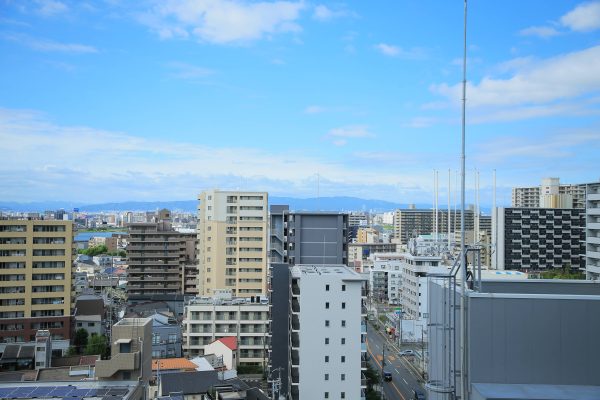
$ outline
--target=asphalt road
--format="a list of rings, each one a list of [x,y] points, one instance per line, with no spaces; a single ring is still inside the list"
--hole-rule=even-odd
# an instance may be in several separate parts
[[[370,324],[367,333],[367,353],[371,360],[371,365],[381,373],[382,363],[382,354],[383,346],[386,345],[385,358],[385,370],[392,372],[392,381],[382,381],[383,389],[386,399],[390,400],[394,399],[411,400],[413,396],[412,390],[418,388],[422,390],[423,386],[419,381],[420,377],[418,372],[406,357],[400,357],[398,354],[400,350],[398,347],[373,328]]]

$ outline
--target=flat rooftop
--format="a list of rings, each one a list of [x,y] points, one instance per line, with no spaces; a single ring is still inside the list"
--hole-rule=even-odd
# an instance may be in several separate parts
[[[292,277],[297,278],[302,278],[302,276],[316,275],[327,276],[337,276],[344,280],[357,280],[362,281],[367,279],[352,269],[342,264],[327,264],[325,265],[297,265],[292,267],[291,270]]]

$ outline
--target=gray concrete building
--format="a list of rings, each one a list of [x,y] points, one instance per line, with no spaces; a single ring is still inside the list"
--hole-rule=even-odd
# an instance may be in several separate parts
[[[587,279],[596,280],[600,280],[600,182],[586,185],[586,205],[585,228],[586,235],[585,266]]]
[[[600,284],[591,281],[531,280],[483,280],[481,289],[467,290],[465,303],[466,331],[463,348],[461,344],[461,319],[460,290],[443,278],[432,278],[429,283],[429,330],[428,400],[470,399],[475,400],[510,399],[600,399],[600,348],[596,343],[600,333]],[[462,393],[461,374],[466,372],[463,382],[467,393]],[[465,370],[460,366],[463,353],[465,357]]]
[[[271,205],[270,210],[270,238],[269,251],[271,263],[286,263],[290,265],[303,264],[323,265],[328,264],[348,264],[348,214],[335,212],[310,212],[304,211],[298,212],[290,211],[288,205]]]
[[[565,267],[584,268],[583,257],[585,253],[585,209],[521,208],[498,208],[494,218],[494,225],[492,243],[496,243],[496,251],[492,258],[492,268],[503,270],[540,270]]]
[[[399,243],[404,244],[408,244],[409,239],[418,237],[420,235],[425,235],[433,233],[435,229],[435,212],[431,209],[399,209],[394,212],[394,240]],[[442,234],[448,232],[448,223],[450,223],[450,229],[451,233],[460,231],[460,211],[451,210],[449,217],[447,211],[440,209],[438,212],[438,232]],[[465,227],[467,231],[473,231],[475,225],[476,213],[472,210],[465,210]],[[479,215],[479,231],[484,231],[491,235],[491,216],[483,215]]]
[[[177,358],[182,357],[182,329],[175,319],[171,318],[167,315],[159,313],[155,313],[148,318],[152,318],[152,358],[158,359],[161,358]]]

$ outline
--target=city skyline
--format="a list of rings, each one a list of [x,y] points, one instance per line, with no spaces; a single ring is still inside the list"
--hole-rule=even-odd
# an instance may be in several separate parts
[[[345,195],[404,203],[432,203],[433,168],[440,169],[440,202],[444,203],[447,169],[458,170],[460,121],[459,102],[462,44],[462,3],[387,2],[377,9],[360,2],[337,3],[220,1],[198,2],[85,3],[43,0],[0,3],[0,50],[4,54],[0,77],[0,139],[3,144],[1,197],[7,201],[65,200],[86,203],[113,201],[192,199],[205,188],[263,190],[278,196],[308,197]],[[481,170],[481,204],[491,204],[492,169],[498,171],[498,204],[510,204],[510,187],[538,185],[542,177],[558,176],[564,184],[598,181],[599,113],[600,75],[600,2],[514,2],[470,4],[467,106],[467,203],[473,203],[474,168]]]

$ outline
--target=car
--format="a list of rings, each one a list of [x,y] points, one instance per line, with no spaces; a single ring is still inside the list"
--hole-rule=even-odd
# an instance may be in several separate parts
[[[399,354],[401,356],[414,356],[417,354],[412,350],[402,350],[404,351],[400,351]]]
[[[412,399],[415,400],[426,400],[426,396],[424,392],[420,389],[414,389],[413,391],[413,395]]]
[[[384,376],[384,381],[392,381],[392,373],[389,371],[384,370],[383,374]]]

